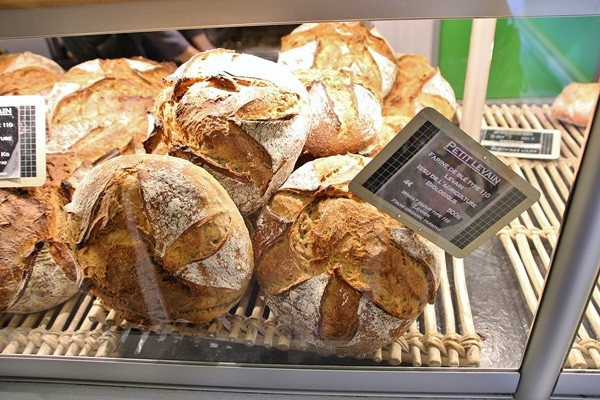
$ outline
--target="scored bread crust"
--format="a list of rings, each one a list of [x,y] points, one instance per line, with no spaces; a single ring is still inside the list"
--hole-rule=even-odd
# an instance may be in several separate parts
[[[378,96],[385,97],[391,89],[397,74],[394,51],[391,46],[375,27],[367,27],[363,22],[328,22],[326,23],[307,23],[303,24],[281,39],[281,46],[277,62],[293,70],[302,69],[316,69],[347,70],[368,79],[368,88]]]
[[[75,154],[47,154],[47,177],[44,186],[27,188],[8,188],[0,189],[0,249],[0,311],[4,310],[13,313],[33,313],[49,309],[62,303],[79,292],[75,283],[76,275],[75,266],[67,244],[62,237],[66,222],[66,218],[63,207],[70,200],[70,192],[64,183],[83,163]]]
[[[423,109],[429,107],[434,108],[449,120],[453,120],[457,105],[455,94],[450,84],[441,74],[439,68],[431,66],[428,59],[424,56],[416,54],[399,54],[396,59],[396,64],[398,68],[398,74],[391,91],[383,100],[382,114],[383,120],[383,126],[376,138],[372,143],[359,151],[360,154],[373,157],[398,134],[415,115]]]
[[[40,55],[26,51],[20,53],[4,54],[0,55],[0,95],[47,95],[55,84],[65,72],[61,66],[53,60]]]
[[[267,303],[282,324],[286,325],[293,333],[323,350],[344,354],[367,354],[397,338],[423,310],[425,305],[434,301],[439,283],[440,249],[348,191],[347,184],[369,160],[356,154],[321,158],[307,163],[294,172],[257,218],[253,232],[257,281],[264,290]]]
[[[123,156],[104,162],[91,171],[77,189],[71,203],[67,205],[68,217],[68,238],[78,264],[78,283],[82,290],[98,296],[106,307],[110,307],[129,322],[153,325],[164,322],[181,320],[197,323],[207,322],[227,312],[241,297],[249,285],[253,269],[253,254],[248,231],[242,217],[224,189],[209,173],[187,161],[169,156],[136,154]]]
[[[305,146],[304,151],[313,157],[324,157],[338,154],[355,153],[369,145],[374,141],[382,127],[383,123],[381,104],[381,99],[367,88],[364,78],[349,71],[339,71],[319,69],[295,70],[294,73],[307,88],[312,119]]]
[[[96,162],[107,154],[115,151],[119,154],[136,153],[144,153],[143,143],[148,133],[148,113],[151,109],[157,96],[164,87],[163,78],[175,70],[175,65],[170,63],[161,63],[142,58],[95,59],[81,63],[71,68],[56,82],[48,96],[47,129],[48,127],[47,149],[48,153],[71,151],[91,162]]]
[[[166,154],[186,159],[206,169],[224,186],[243,215],[248,215],[262,207],[271,194],[284,182],[292,171],[306,141],[310,119],[307,93],[305,88],[291,72],[273,62],[248,54],[240,54],[226,49],[217,49],[202,53],[192,58],[167,79],[168,85],[157,98],[153,112],[156,127],[144,144],[149,153]]]

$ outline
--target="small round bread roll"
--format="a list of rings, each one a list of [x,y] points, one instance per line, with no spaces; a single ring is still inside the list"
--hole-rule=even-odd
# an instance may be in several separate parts
[[[339,71],[319,69],[295,70],[294,73],[307,88],[312,118],[305,146],[304,151],[314,158],[349,153],[355,153],[369,145],[375,140],[383,125],[381,99],[366,87],[364,78],[349,71]]]
[[[114,309],[119,316],[134,324],[152,325],[180,320],[196,323],[207,322],[227,312],[237,303],[248,287],[253,271],[253,253],[248,231],[241,215],[223,187],[206,171],[185,160],[170,156],[133,154],[121,156],[104,162],[90,171],[75,191],[72,202],[67,205],[67,236],[77,262],[77,281],[81,289],[100,298],[104,306]]]
[[[26,51],[21,53],[5,54],[0,55],[0,95],[45,95],[49,93],[53,86],[61,77],[64,73],[63,68],[57,63],[51,59],[31,52]]]
[[[129,59],[97,59],[84,62],[69,69],[54,86],[48,96],[47,130],[48,134],[46,149],[48,153],[73,151],[90,162],[96,162],[110,153],[125,154],[134,152],[145,153],[142,143],[148,133],[148,113],[151,109],[157,96],[164,86],[163,78],[175,70],[175,65],[170,63],[160,63],[141,58]]]
[[[75,266],[67,243],[61,239],[66,223],[63,207],[70,199],[70,190],[64,184],[82,163],[74,154],[55,154],[47,156],[47,178],[44,186],[27,188],[0,188],[0,275],[0,311],[15,313],[34,313],[55,307],[72,297],[79,292],[76,282]]]
[[[600,95],[600,82],[571,82],[563,88],[551,104],[550,110],[553,116],[562,121],[581,127],[586,127],[591,122],[594,111],[594,107]]]
[[[293,70],[302,69],[319,69],[348,70],[369,79],[369,90],[384,98],[392,89],[397,73],[394,51],[389,43],[374,27],[361,22],[328,22],[326,23],[305,23],[295,29],[289,34],[283,37],[277,62]]]
[[[188,160],[206,169],[224,186],[244,216],[248,215],[262,207],[271,194],[284,182],[292,171],[306,141],[310,118],[306,89],[290,71],[274,62],[247,54],[240,54],[230,50],[217,49],[201,53],[192,58],[166,79],[167,85],[156,101],[153,114],[156,119],[156,128],[145,143],[148,153],[167,154]]]
[[[424,309],[425,305],[434,301],[439,283],[440,253],[438,248],[349,191],[347,184],[367,163],[369,159],[356,155],[339,155],[314,160],[305,164],[295,171],[258,216],[253,234],[256,276],[265,294],[266,303],[281,323],[289,328],[295,336],[315,346],[319,351],[345,355],[364,356],[389,343],[403,334]]]

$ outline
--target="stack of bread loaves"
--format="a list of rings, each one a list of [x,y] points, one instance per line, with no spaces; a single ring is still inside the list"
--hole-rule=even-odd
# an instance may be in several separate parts
[[[435,68],[417,56],[396,56],[387,41],[367,23],[304,24],[283,38],[278,62],[221,48],[197,54],[179,67],[138,59],[93,60],[75,66],[61,76],[47,95],[49,184],[34,190],[3,190],[0,194],[0,233],[12,239],[4,241],[0,269],[0,307],[13,310],[36,264],[44,257],[43,271],[61,270],[68,279],[61,291],[70,296],[79,289],[96,297],[130,323],[150,326],[175,321],[205,323],[224,314],[239,302],[255,275],[275,316],[297,336],[324,352],[363,356],[400,337],[436,295],[440,264],[438,248],[350,192],[347,184],[379,150],[399,128],[398,121],[412,118],[422,107],[435,106],[451,119],[455,106],[453,94]],[[94,166],[74,188],[64,185],[81,164]],[[45,278],[58,289],[58,278]],[[12,268],[15,259],[22,260],[18,268]]]

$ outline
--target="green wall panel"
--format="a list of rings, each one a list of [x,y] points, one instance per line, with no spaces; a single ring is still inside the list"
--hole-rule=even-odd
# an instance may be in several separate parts
[[[568,18],[542,18],[498,19],[497,23],[487,96],[490,99],[537,98],[555,97],[565,85],[572,81],[589,82],[597,79],[600,61],[600,17],[572,17]],[[459,100],[463,97],[472,20],[443,20],[440,29],[439,66],[444,77],[451,83]]]

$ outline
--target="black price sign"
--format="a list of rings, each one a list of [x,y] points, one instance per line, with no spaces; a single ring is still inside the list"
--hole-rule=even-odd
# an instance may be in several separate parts
[[[0,177],[9,178],[20,176],[20,159],[18,143],[19,141],[18,118],[18,108],[13,106],[0,107]]]
[[[42,96],[0,96],[0,187],[16,187],[39,186],[44,184],[46,176],[45,135],[45,102]]]
[[[350,182],[350,189],[359,196],[392,216],[456,257],[466,256],[539,199],[539,192],[487,150],[434,109],[424,109]]]

